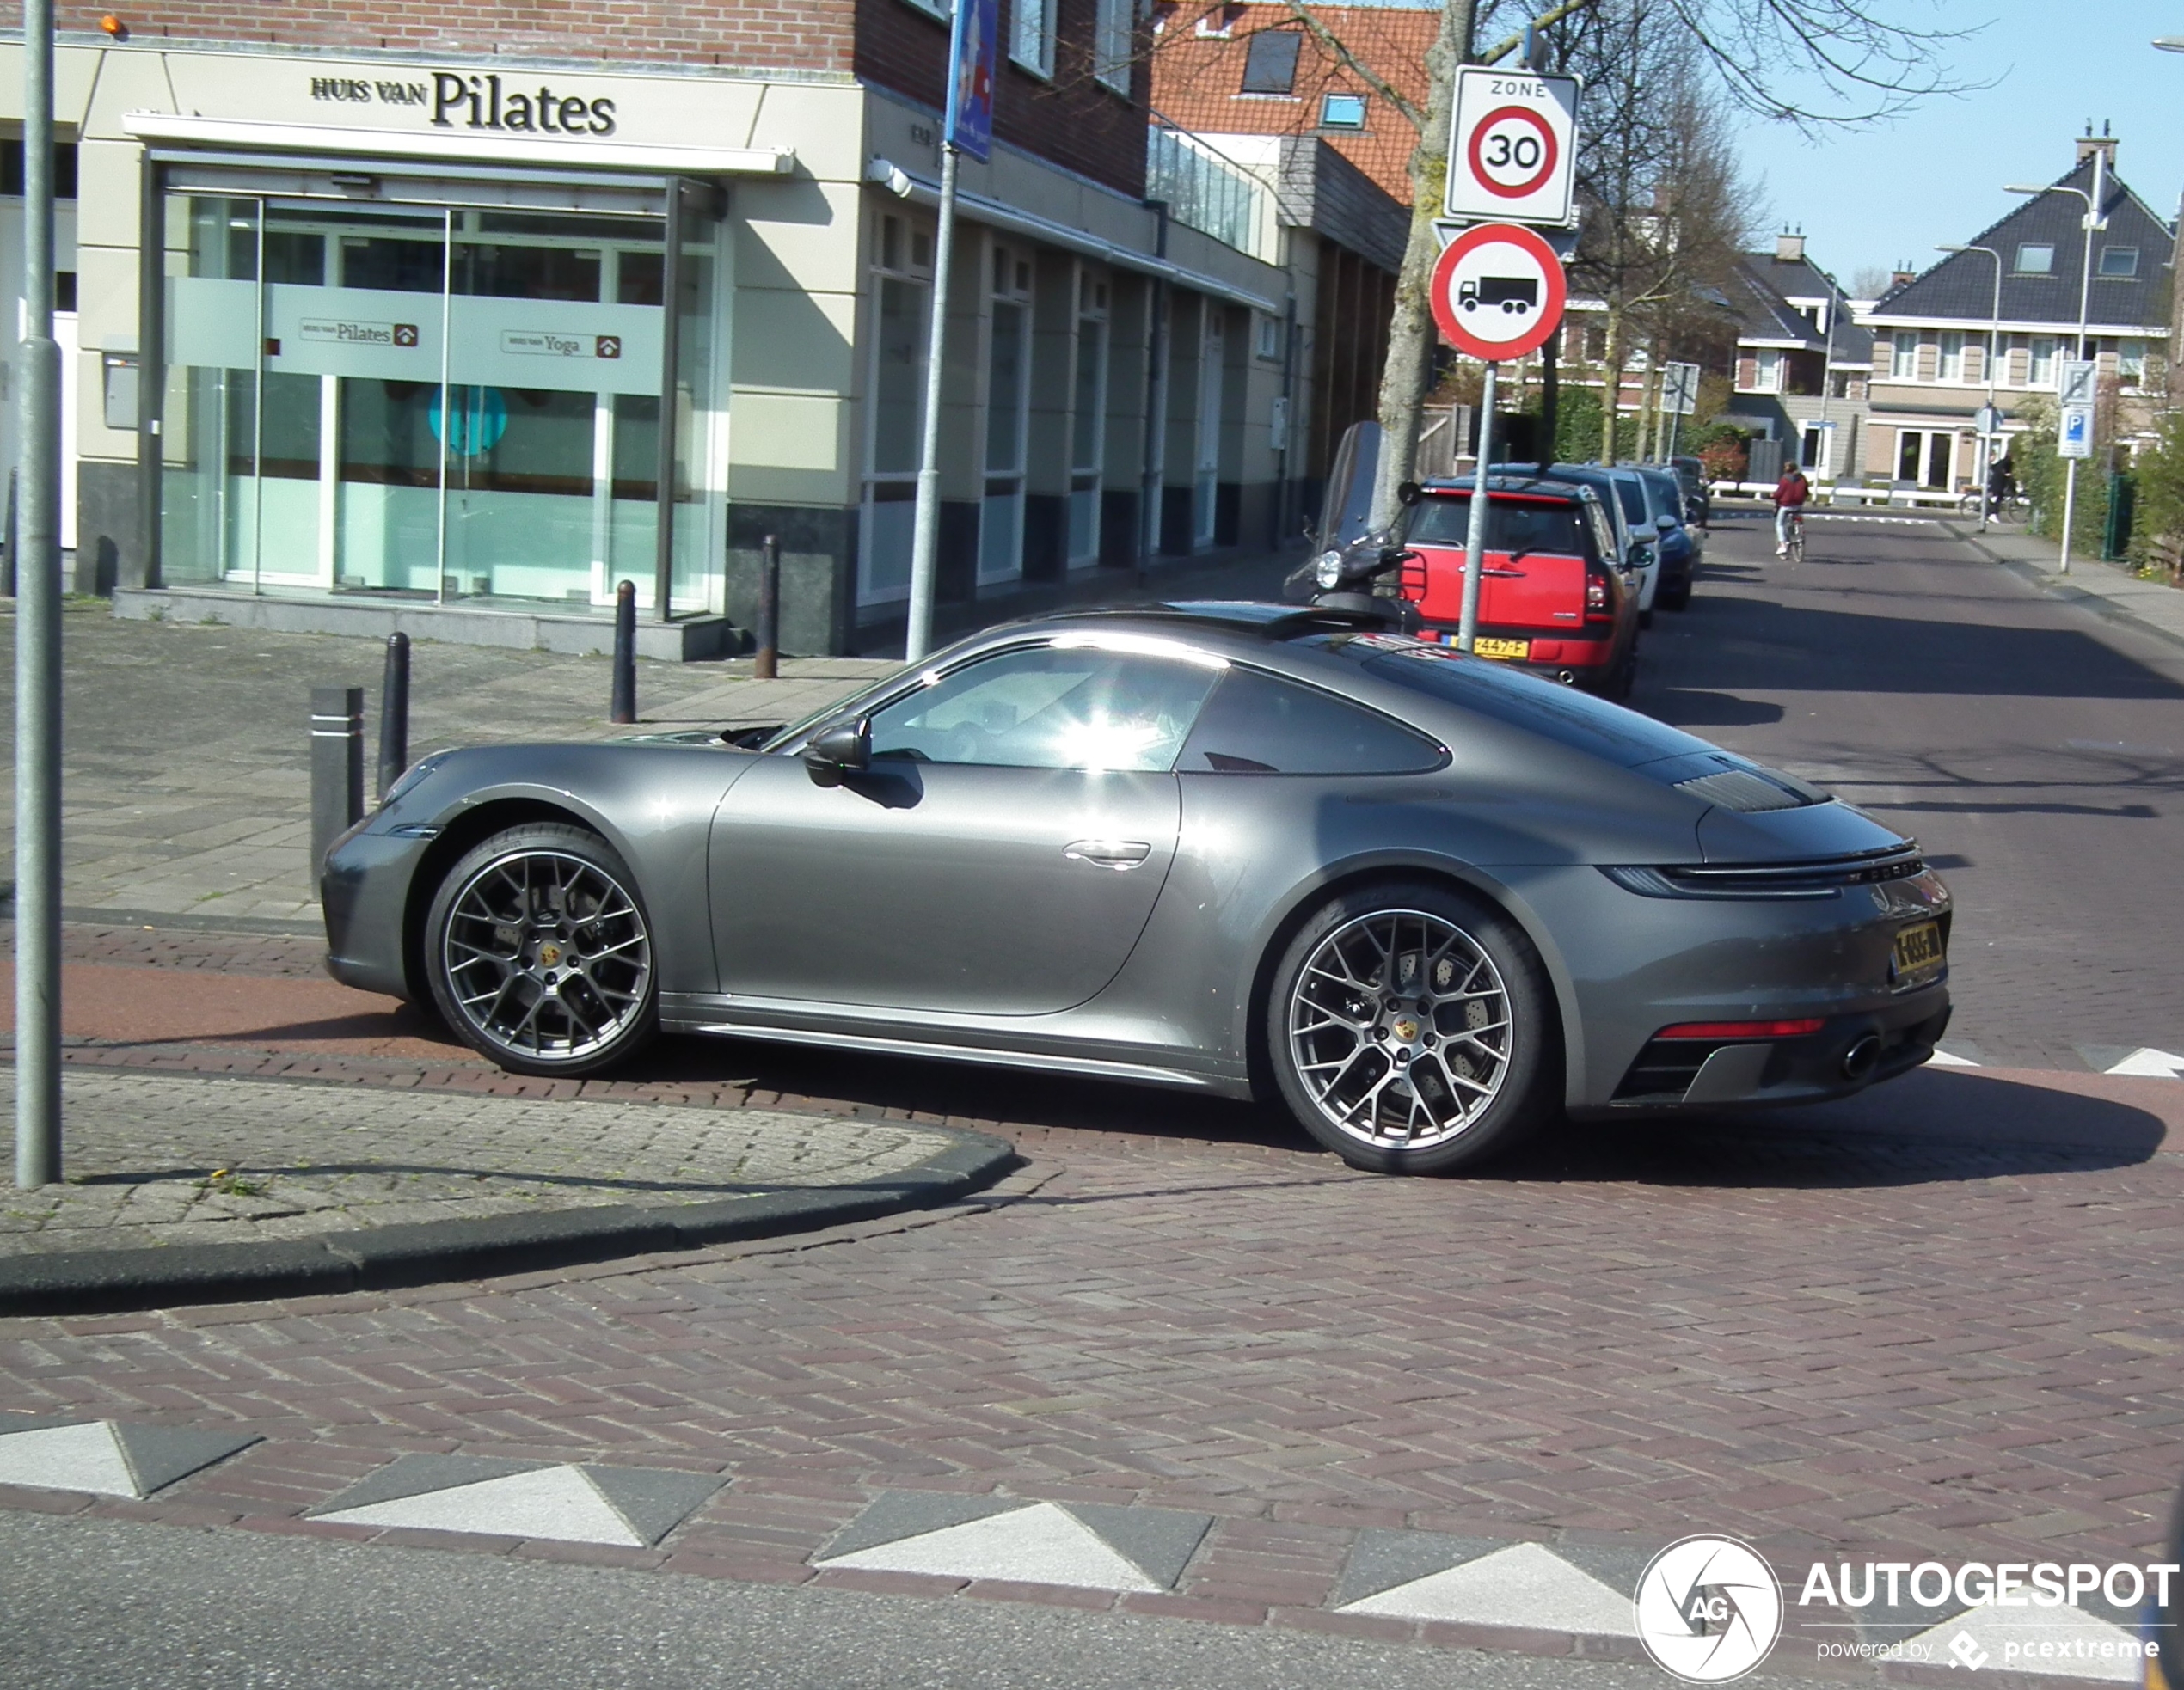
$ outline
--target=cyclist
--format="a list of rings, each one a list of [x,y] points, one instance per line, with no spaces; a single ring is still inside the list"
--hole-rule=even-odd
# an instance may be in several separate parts
[[[1809,485],[1801,468],[1793,462],[1785,468],[1773,493],[1777,539],[1776,556],[1787,557],[1793,527],[1802,524],[1802,509],[1809,497]]]

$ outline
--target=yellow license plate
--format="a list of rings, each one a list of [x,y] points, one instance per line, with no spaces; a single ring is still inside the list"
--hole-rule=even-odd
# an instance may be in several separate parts
[[[1946,960],[1939,923],[1930,921],[1915,923],[1898,931],[1893,942],[1892,973],[1895,985],[1901,987],[1920,984],[1941,973]]]
[[[1517,640],[1500,638],[1475,637],[1474,651],[1475,655],[1492,658],[1525,660],[1530,656],[1531,642],[1527,640]]]

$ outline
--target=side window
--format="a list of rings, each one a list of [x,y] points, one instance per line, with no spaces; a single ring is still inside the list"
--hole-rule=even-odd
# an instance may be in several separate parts
[[[1024,647],[972,663],[883,707],[870,717],[874,759],[1003,767],[1125,770],[1169,770],[1220,671],[1207,663],[1084,646]]]
[[[1347,775],[1421,772],[1439,766],[1444,752],[1434,742],[1377,713],[1313,689],[1246,669],[1230,669],[1200,714],[1177,767],[1181,773]]]

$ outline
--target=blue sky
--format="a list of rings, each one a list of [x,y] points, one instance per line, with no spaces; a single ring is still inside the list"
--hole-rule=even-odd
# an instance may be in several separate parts
[[[2157,215],[2174,220],[2184,178],[2184,54],[2156,52],[2149,44],[2156,35],[2184,35],[2184,0],[1948,0],[1946,6],[1901,0],[1877,9],[1905,19],[1940,17],[1954,28],[1991,19],[1977,36],[1950,49],[1951,71],[1960,78],[1994,85],[1956,98],[1934,100],[1894,122],[1809,140],[1787,126],[1750,121],[1742,132],[1743,156],[1764,208],[1760,234],[1788,226],[1805,230],[1810,256],[1848,285],[1859,268],[1908,260],[1920,270],[1936,259],[1935,242],[1966,240],[2016,202],[2001,191],[2005,183],[2051,181],[2071,168],[2072,137],[2108,120],[2120,142],[2118,172]]]

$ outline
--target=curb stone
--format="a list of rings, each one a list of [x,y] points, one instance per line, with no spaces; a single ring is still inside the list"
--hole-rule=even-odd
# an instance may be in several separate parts
[[[1948,524],[1959,540],[1990,561],[2003,568],[2051,598],[2071,604],[2107,620],[2164,640],[2171,646],[2184,646],[2184,634],[2138,615],[2110,596],[2065,579],[2028,560],[2006,556],[1987,546],[1976,532]],[[2111,569],[2115,566],[2098,560],[2077,560],[2078,566],[2089,568]]]
[[[684,1205],[612,1205],[350,1230],[309,1239],[58,1252],[0,1259],[0,1317],[126,1312],[167,1306],[381,1290],[554,1269],[638,1254],[661,1253],[816,1230],[944,1204],[990,1186],[1021,1162],[1012,1146],[996,1137],[953,1128],[921,1127],[953,1142],[911,1168],[861,1184],[780,1191],[754,1197]]]

